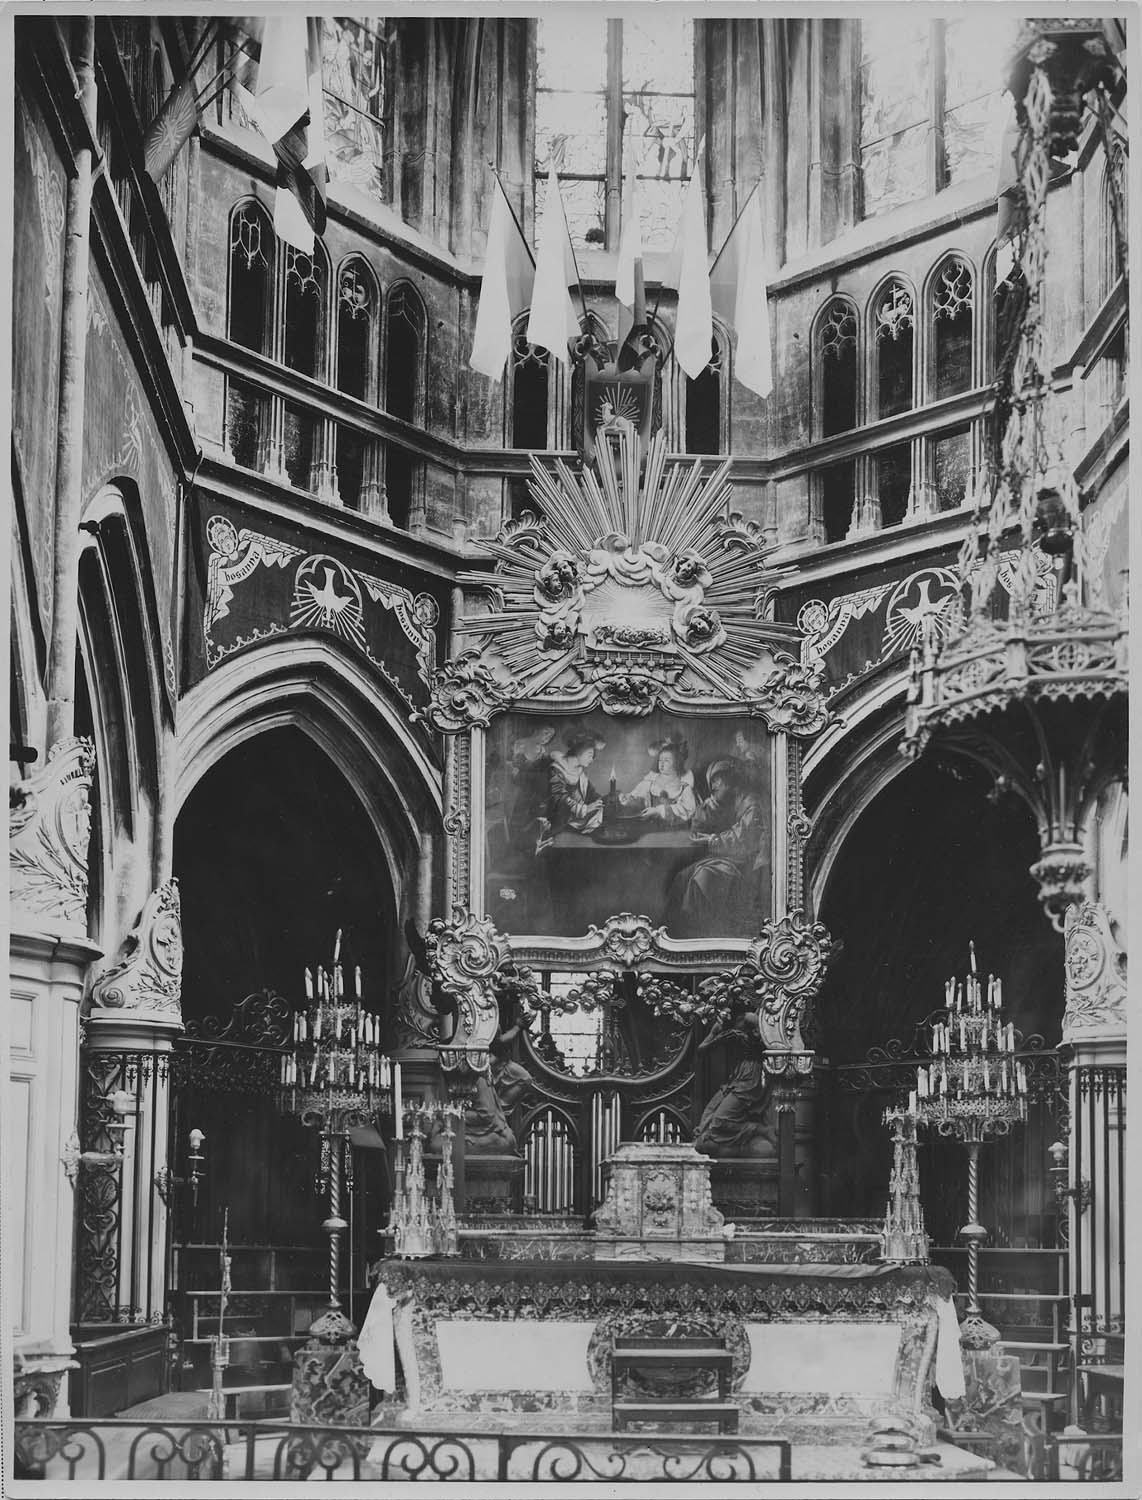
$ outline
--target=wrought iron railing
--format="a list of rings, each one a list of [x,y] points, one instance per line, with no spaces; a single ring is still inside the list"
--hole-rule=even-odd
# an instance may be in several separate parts
[[[14,1424],[15,1477],[88,1482],[134,1480],[348,1480],[546,1483],[557,1482],[729,1482],[790,1481],[791,1447],[789,1440],[763,1437],[711,1437],[650,1434],[415,1432],[378,1429],[305,1426],[276,1422],[207,1422],[145,1423],[116,1420],[94,1423],[37,1419]]]

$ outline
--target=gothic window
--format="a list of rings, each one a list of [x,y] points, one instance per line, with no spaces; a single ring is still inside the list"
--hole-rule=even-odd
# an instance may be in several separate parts
[[[380,197],[383,185],[384,116],[386,107],[385,24],[382,20],[326,16],[322,31],[322,66],[326,140],[331,181],[349,183]]]
[[[266,352],[267,311],[271,262],[274,246],[274,235],[268,215],[257,203],[245,202],[232,213],[230,239],[230,275],[228,321],[228,335],[231,340],[260,353]]]
[[[389,294],[386,309],[385,344],[385,411],[408,422],[418,421],[423,395],[423,373],[426,356],[426,317],[423,304],[415,290],[407,283],[397,283]]]
[[[911,445],[906,443],[879,450],[875,459],[881,523],[882,528],[898,524],[906,517],[911,486]]]
[[[642,209],[643,249],[668,250],[673,241],[694,156],[694,44],[692,19],[659,5],[651,17],[595,18],[587,9],[552,7],[538,21],[535,111],[536,220],[541,218],[549,163],[555,164],[572,239],[576,246],[595,245],[618,249],[624,126],[633,133]]]
[[[1098,299],[1100,303],[1106,299],[1125,269],[1125,257],[1119,225],[1125,222],[1126,205],[1124,176],[1116,183],[1109,166],[1103,168],[1100,184],[1098,232],[1099,259]]]
[[[287,244],[284,249],[285,297],[283,341],[283,359],[287,366],[309,376],[319,375],[323,293],[326,279],[324,266],[317,252],[311,256]]]
[[[336,385],[339,390],[363,400],[369,398],[377,307],[377,290],[372,274],[362,260],[354,259],[342,267],[338,280]]]
[[[820,373],[821,430],[824,437],[850,429],[856,421],[857,371],[857,317],[851,303],[839,298],[829,304],[818,322],[817,333],[817,350]]]
[[[861,19],[860,116],[860,152],[864,216],[882,213],[966,179],[994,171],[1003,123],[1002,95],[1008,54],[1019,22],[999,7],[964,8],[955,18],[934,20],[901,6]]]
[[[901,282],[895,281],[888,284],[879,295],[875,304],[873,322],[874,349],[876,362],[876,417],[883,418],[911,409],[913,402],[914,305],[911,291]]]
[[[830,466],[822,470],[818,477],[820,492],[820,512],[826,544],[842,541],[846,538],[852,521],[855,493],[855,465],[850,461]]]
[[[712,341],[710,362],[696,378],[687,378],[685,386],[685,451],[690,454],[719,454],[722,449],[721,416],[724,362],[717,338]]]
[[[932,399],[938,400],[970,389],[972,384],[973,275],[967,264],[958,258],[950,258],[937,270],[930,291],[933,363]]]
[[[514,336],[511,360],[512,389],[510,447],[545,450],[548,445],[549,360],[548,352],[529,343],[522,328]]]

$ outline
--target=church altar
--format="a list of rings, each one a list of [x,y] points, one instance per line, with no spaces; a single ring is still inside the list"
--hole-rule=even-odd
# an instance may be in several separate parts
[[[899,1407],[926,1415],[937,1347],[939,1302],[953,1290],[951,1274],[938,1267],[863,1264],[558,1260],[439,1259],[378,1261],[372,1275],[398,1313],[396,1342],[404,1373],[403,1390],[386,1392],[381,1412],[386,1420],[438,1413],[566,1413],[605,1426],[610,1414],[611,1353],[615,1338],[634,1334],[709,1335],[724,1340],[733,1357],[732,1390],[741,1408],[743,1429],[789,1436],[802,1441],[856,1441],[877,1412]]]

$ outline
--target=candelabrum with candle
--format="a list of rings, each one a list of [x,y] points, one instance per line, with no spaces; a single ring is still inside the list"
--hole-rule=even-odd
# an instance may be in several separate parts
[[[932,1025],[932,1060],[918,1068],[916,1089],[910,1095],[909,1110],[921,1125],[929,1126],[939,1134],[962,1141],[968,1152],[968,1222],[960,1231],[968,1252],[968,1307],[961,1330],[961,1339],[967,1347],[987,1347],[998,1340],[998,1331],[983,1318],[978,1298],[978,1251],[988,1232],[978,1221],[978,1168],[980,1148],[985,1141],[1008,1134],[1014,1125],[1026,1119],[1027,1084],[1024,1066],[1017,1056],[1013,1025],[1003,1020],[1002,982],[992,974],[984,985],[978,977],[974,945],[970,945],[971,971],[962,981],[946,981],[946,1018]]]
[[[295,1013],[292,1050],[282,1055],[280,1089],[282,1108],[321,1133],[320,1163],[314,1189],[329,1194],[329,1215],[321,1226],[329,1238],[330,1311],[339,1313],[340,1237],[349,1226],[341,1213],[342,1182],[353,1182],[349,1130],[372,1123],[378,1114],[392,1110],[398,1137],[402,1128],[400,1064],[381,1053],[379,1017],[363,1008],[361,968],[355,967],[349,976],[340,960],[341,935],[338,931],[331,966],[305,970],[306,1006]]]
[[[433,1255],[450,1256],[459,1254],[458,1229],[455,1211],[453,1146],[458,1109],[452,1105],[437,1106],[414,1101],[407,1113],[408,1132],[397,1139],[395,1165],[396,1189],[387,1234],[393,1240],[393,1254],[399,1258],[422,1258]],[[424,1156],[426,1132],[439,1123],[441,1157],[434,1191],[428,1184]]]
[[[882,1234],[881,1253],[885,1261],[909,1264],[927,1264],[929,1260],[929,1239],[925,1229],[921,1204],[916,1145],[916,1116],[907,1109],[895,1106],[884,1111],[883,1122],[891,1128],[894,1149],[884,1230]]]

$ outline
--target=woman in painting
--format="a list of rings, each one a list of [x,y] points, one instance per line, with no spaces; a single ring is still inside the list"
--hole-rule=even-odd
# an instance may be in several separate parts
[[[713,1095],[704,1109],[693,1141],[698,1151],[715,1158],[728,1157],[770,1158],[777,1154],[776,1126],[771,1121],[769,1108],[771,1084],[764,1068],[765,1047],[761,1039],[758,1017],[755,1011],[740,1007],[729,1016],[720,1017],[697,1050],[704,1051],[723,1043],[731,1047],[736,1055],[732,1071],[726,1082]]]
[[[621,794],[620,799],[624,807],[640,801],[643,805],[641,817],[659,820],[667,825],[688,824],[694,816],[697,806],[693,772],[685,768],[689,747],[684,739],[668,739],[649,746],[656,767],[646,774],[630,793]]]
[[[549,815],[552,836],[565,829],[588,834],[600,826],[603,816],[603,801],[589,780],[589,768],[605,741],[591,732],[581,731],[570,735],[564,751],[552,753],[549,776]]]

